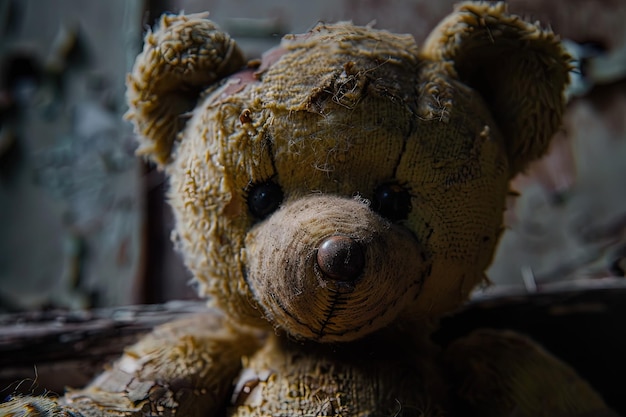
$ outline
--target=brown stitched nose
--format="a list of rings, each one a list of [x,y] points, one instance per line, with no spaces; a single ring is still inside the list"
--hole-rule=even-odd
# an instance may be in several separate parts
[[[323,240],[318,249],[317,254],[317,262],[320,269],[328,278],[339,281],[354,281],[362,272],[365,265],[365,257],[361,245],[356,241],[348,236],[338,235],[334,235]]]

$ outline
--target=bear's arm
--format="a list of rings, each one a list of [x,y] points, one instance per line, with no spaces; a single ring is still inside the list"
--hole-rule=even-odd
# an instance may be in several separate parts
[[[110,416],[125,417],[149,415],[171,416],[175,415],[191,417],[212,415],[225,406],[233,381],[241,367],[241,358],[255,351],[259,345],[259,336],[232,329],[218,314],[201,314],[171,322],[158,327],[124,352],[123,356],[84,389],[70,391],[63,397],[56,399],[45,397],[16,397],[0,406],[0,416],[31,417],[83,417]]]
[[[456,341],[446,350],[444,360],[462,410],[471,409],[470,415],[490,416],[577,417],[617,417],[616,413],[609,409],[602,399],[574,370],[545,351],[531,341],[518,334],[509,331],[479,330],[466,337]]]

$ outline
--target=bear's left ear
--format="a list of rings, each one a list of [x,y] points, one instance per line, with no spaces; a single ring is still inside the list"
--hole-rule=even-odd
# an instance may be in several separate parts
[[[504,3],[466,2],[458,5],[453,12],[434,29],[423,46],[422,54],[425,58],[449,62],[460,80],[479,92],[489,107],[505,138],[511,162],[511,176],[522,170],[533,160],[543,155],[547,149],[552,135],[559,129],[565,105],[564,91],[569,81],[570,58],[563,48],[557,36],[549,30],[544,30],[536,23],[529,23],[516,16],[508,14]]]

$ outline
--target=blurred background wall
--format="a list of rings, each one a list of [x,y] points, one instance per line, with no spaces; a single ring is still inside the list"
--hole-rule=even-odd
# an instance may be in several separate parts
[[[210,17],[233,35],[251,59],[278,43],[284,33],[305,31],[319,21],[349,20],[395,31],[412,33],[420,42],[440,19],[452,10],[455,1],[401,0],[325,0],[315,1],[193,0],[84,2],[80,0],[0,0],[0,312],[48,308],[81,308],[158,302],[195,297],[188,275],[170,245],[171,215],[162,198],[167,185],[160,173],[133,156],[135,144],[130,126],[124,120],[124,79],[140,49],[142,34],[162,12],[187,12],[210,11]],[[484,291],[541,291],[552,286],[585,284],[620,285],[626,266],[626,4],[622,1],[571,0],[567,1],[510,0],[510,9],[528,18],[539,19],[562,35],[580,59],[582,72],[577,73],[562,131],[557,134],[551,153],[514,182],[521,196],[511,200],[506,219],[508,227],[489,275],[495,285]]]

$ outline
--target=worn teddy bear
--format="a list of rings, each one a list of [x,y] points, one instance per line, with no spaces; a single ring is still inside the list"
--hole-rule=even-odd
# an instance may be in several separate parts
[[[169,197],[177,219],[175,241],[202,292],[221,312],[164,325],[126,351],[121,359],[85,389],[71,391],[62,399],[16,398],[1,410],[32,410],[31,415],[334,416],[612,416],[600,397],[570,369],[525,338],[508,332],[479,331],[448,346],[436,346],[428,339],[441,316],[458,308],[476,285],[482,283],[502,228],[502,216],[511,178],[546,151],[551,135],[559,128],[570,64],[555,35],[506,12],[504,4],[463,3],[439,25],[420,48],[411,37],[344,23],[318,25],[307,34],[290,36],[260,60],[246,63],[235,42],[202,15],[166,15],[155,32],[151,32],[128,80],[129,117],[142,139],[139,152],[153,159],[171,178]]]

